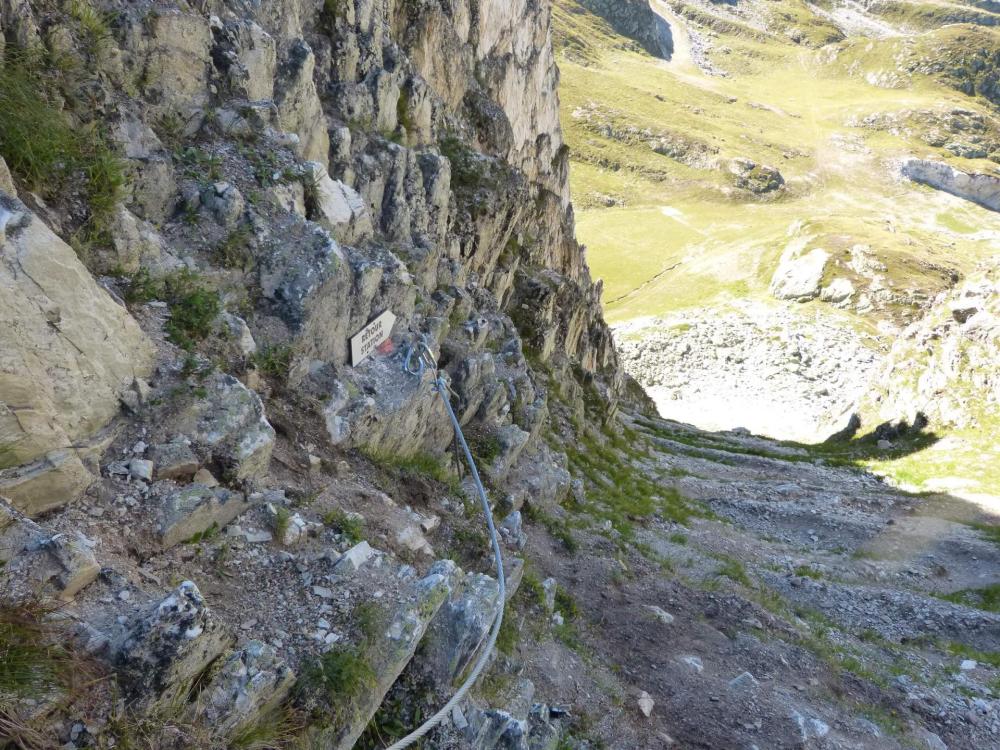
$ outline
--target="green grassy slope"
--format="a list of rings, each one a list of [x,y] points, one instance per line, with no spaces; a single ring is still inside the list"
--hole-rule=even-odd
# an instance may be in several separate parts
[[[581,9],[574,0],[555,0],[554,20],[560,57],[562,120],[572,159],[571,184],[579,231],[594,276],[604,280],[606,316],[613,324],[697,307],[707,314],[731,300],[749,298],[775,305],[767,290],[782,251],[791,240],[827,250],[834,258],[826,273],[849,277],[860,288],[866,282],[849,268],[851,247],[866,244],[885,267],[883,282],[892,291],[889,304],[850,308],[838,317],[868,333],[882,324],[904,325],[923,315],[929,302],[1000,248],[1000,214],[899,178],[896,162],[907,155],[942,159],[965,171],[998,172],[1000,160],[1000,31],[990,26],[1000,15],[961,3],[878,2],[861,21],[847,17],[840,3],[784,0],[717,5],[693,0],[652,3],[671,22],[676,52],[670,61],[654,59],[615,35],[601,19]],[[918,486],[936,473],[978,475],[979,443],[1000,444],[986,423],[976,434],[956,436],[955,451],[946,453],[948,442],[922,465],[919,453],[900,463],[874,461],[872,466]],[[759,195],[738,188],[728,165],[738,157],[779,169],[786,183],[781,190]],[[815,300],[795,309],[834,312],[827,303]],[[1000,495],[1000,475],[984,485]]]
[[[669,63],[620,47],[601,20],[574,7],[571,0],[559,0],[555,17],[563,42],[561,63],[563,120],[573,160],[572,185],[582,239],[595,275],[605,280],[607,314],[612,321],[663,313],[731,295],[763,294],[789,233],[805,232],[814,244],[835,252],[859,243],[870,244],[889,267],[889,278],[903,289],[937,292],[942,286],[941,267],[961,272],[989,250],[990,239],[982,230],[1000,231],[1000,216],[909,183],[899,183],[888,161],[907,155],[934,153],[967,169],[995,169],[994,162],[955,158],[946,149],[929,147],[921,127],[922,113],[964,108],[992,116],[987,102],[974,99],[940,81],[940,71],[926,74],[907,70],[934,67],[914,49],[934,47],[936,40],[847,40],[821,49],[792,42],[780,32],[789,22],[783,18],[765,33],[732,25],[737,32],[715,35],[709,57],[728,77],[706,75],[679,56]],[[726,164],[738,156],[778,168],[788,183],[782,194],[762,199],[733,190]],[[916,112],[906,133],[851,126],[875,114]],[[897,57],[907,61],[892,87],[873,85]],[[775,15],[796,19],[809,12],[803,4],[781,2]],[[836,35],[819,19],[814,19],[821,32],[810,37],[821,41]],[[653,151],[655,141],[668,143],[667,154]],[[706,35],[706,28],[685,20],[696,33]],[[963,37],[950,28],[945,37]],[[680,262],[674,271],[653,277]]]

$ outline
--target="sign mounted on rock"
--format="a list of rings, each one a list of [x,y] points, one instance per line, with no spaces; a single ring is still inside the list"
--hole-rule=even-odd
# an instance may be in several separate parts
[[[351,366],[355,367],[368,357],[390,336],[396,317],[391,311],[386,310],[369,323],[360,331],[350,339],[351,351]]]

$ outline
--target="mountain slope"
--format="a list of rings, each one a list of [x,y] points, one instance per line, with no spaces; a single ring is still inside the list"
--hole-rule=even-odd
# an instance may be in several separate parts
[[[819,439],[839,429],[860,408],[865,430],[888,418],[913,418],[913,414],[886,415],[859,403],[898,334],[998,251],[1000,215],[988,208],[998,173],[1000,123],[995,96],[997,35],[995,9],[965,5],[892,3],[652,3],[651,8],[668,23],[676,52],[666,60],[626,49],[598,33],[605,21],[566,0],[556,15],[557,28],[593,27],[585,54],[572,44],[562,47],[563,115],[570,151],[579,233],[595,276],[603,280],[606,310],[634,374],[649,388],[663,414],[686,419],[700,410],[704,427],[743,427],[782,438]],[[715,318],[721,331],[715,356],[693,325]],[[837,346],[823,331],[841,330],[864,346]],[[816,341],[807,353],[786,343],[803,338]],[[959,472],[974,478],[975,462],[963,460]],[[708,356],[688,358],[682,353],[700,348]],[[996,440],[984,424],[983,447]],[[981,175],[982,187],[973,187],[966,175]],[[838,381],[837,373],[850,373],[851,386]],[[701,407],[719,393],[716,410]]]

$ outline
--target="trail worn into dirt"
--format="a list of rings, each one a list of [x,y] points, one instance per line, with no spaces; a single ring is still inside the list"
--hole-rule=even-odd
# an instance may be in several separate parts
[[[702,432],[672,422],[639,420],[634,427],[654,447],[637,464],[648,477],[674,484],[684,497],[700,502],[714,517],[691,520],[687,527],[664,520],[636,521],[636,540],[621,544],[620,533],[568,513],[563,519],[580,546],[573,556],[539,526],[532,526],[529,565],[541,576],[551,576],[577,604],[568,645],[564,626],[554,630],[580,658],[570,671],[550,656],[557,648],[543,639],[533,653],[526,645],[524,670],[549,702],[563,701],[578,720],[580,746],[618,748],[890,748],[967,749],[1000,747],[1000,618],[990,594],[1000,583],[1000,546],[990,539],[990,519],[975,506],[948,496],[914,496],[897,491],[859,468],[829,465],[822,456],[746,435]],[[599,504],[600,490],[590,486],[587,497]]]

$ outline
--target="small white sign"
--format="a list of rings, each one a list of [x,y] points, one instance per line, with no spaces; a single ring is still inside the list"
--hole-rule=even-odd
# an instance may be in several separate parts
[[[351,351],[351,365],[356,366],[369,357],[390,335],[397,316],[387,309],[368,324],[354,336],[350,339]]]

